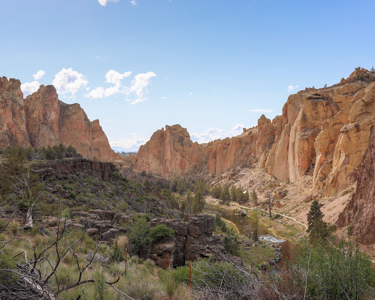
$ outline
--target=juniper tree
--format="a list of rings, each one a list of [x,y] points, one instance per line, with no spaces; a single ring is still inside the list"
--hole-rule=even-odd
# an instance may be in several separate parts
[[[308,226],[307,232],[310,232],[309,239],[311,243],[321,240],[325,241],[329,234],[328,227],[327,223],[323,221],[323,217],[324,217],[323,213],[321,211],[319,202],[316,200],[314,200],[311,205],[310,210],[307,216]]]

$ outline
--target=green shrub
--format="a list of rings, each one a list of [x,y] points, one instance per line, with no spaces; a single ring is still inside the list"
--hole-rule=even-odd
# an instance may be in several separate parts
[[[96,271],[94,275],[94,300],[107,300],[108,298],[108,294],[107,287],[105,283],[106,279],[104,274],[102,272],[98,271]]]
[[[152,243],[153,243],[157,242],[164,238],[171,236],[174,236],[175,233],[173,229],[170,228],[163,224],[161,224],[156,226],[150,230],[150,239]]]
[[[118,242],[117,238],[116,238],[110,254],[110,260],[113,262],[121,262],[125,260],[125,253],[123,249],[122,249],[118,246]]]
[[[56,190],[60,192],[63,191],[63,187],[59,184],[58,183],[55,187]]]
[[[240,248],[237,235],[236,234],[233,229],[228,228],[227,233],[225,236],[223,241],[225,245],[227,252],[232,255],[239,256],[240,253],[239,252]]]
[[[313,299],[361,299],[368,292],[374,288],[374,281],[375,273],[370,257],[364,253],[359,251],[359,243],[355,246],[350,242],[342,241],[337,245],[332,242],[322,243],[316,243],[312,248],[307,245],[302,245],[296,259],[296,268],[307,275],[306,282],[307,284],[306,289],[308,298]]]
[[[149,235],[150,227],[150,226],[144,218],[138,218],[135,222],[130,228],[129,226],[129,236],[128,234],[130,251],[134,254],[142,256],[146,255],[147,249],[150,243]]]
[[[16,267],[16,262],[9,256],[3,253],[1,254],[0,255],[0,269],[5,269],[9,270],[17,268]],[[0,271],[0,282],[3,284],[9,284],[14,283],[17,281],[18,277],[16,274],[9,272],[2,271],[1,273]]]
[[[71,209],[67,208],[63,210],[61,214],[61,217],[66,218],[70,218],[70,210]]]

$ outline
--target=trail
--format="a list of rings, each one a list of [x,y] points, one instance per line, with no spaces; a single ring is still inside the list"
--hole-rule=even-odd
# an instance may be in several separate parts
[[[269,212],[263,209],[257,208],[246,207],[241,205],[240,205],[236,203],[230,202],[231,206],[239,207],[240,208],[246,210],[261,211],[263,211],[267,213]],[[280,215],[297,223],[303,226],[306,230],[308,227],[307,225],[303,223],[298,221],[294,218],[290,217],[280,213],[277,213]],[[208,198],[215,199],[211,197],[210,197]]]

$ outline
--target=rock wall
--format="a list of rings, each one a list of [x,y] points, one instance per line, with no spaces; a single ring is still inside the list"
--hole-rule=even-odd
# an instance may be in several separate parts
[[[114,164],[109,162],[104,162],[88,160],[81,157],[76,158],[67,159],[61,160],[57,160],[37,165],[33,165],[33,172],[39,174],[43,180],[48,177],[52,175],[56,176],[57,180],[65,179],[69,179],[69,177],[85,177],[92,176],[100,180],[106,180],[117,177],[112,174],[118,171]]]
[[[84,111],[79,104],[74,104],[70,105],[58,100],[58,96],[55,89],[52,85],[46,86],[41,85],[38,91],[30,95],[25,100],[20,88],[21,84],[19,80],[2,77],[0,81],[0,148],[3,149],[9,146],[37,147],[60,144],[72,145],[86,158],[91,159],[95,157],[100,160],[105,161],[113,161],[120,158],[111,148],[107,138],[100,125],[98,120],[90,121]]]
[[[356,191],[342,213],[339,216],[337,223],[338,227],[343,227],[348,225],[352,225],[352,233],[360,238],[360,242],[363,244],[375,244],[375,213],[374,215],[375,207],[375,126],[372,125],[369,145],[356,174],[357,182],[357,186]]]
[[[227,255],[224,243],[219,236],[213,236],[212,234],[214,230],[215,222],[214,216],[201,214],[203,215],[189,215],[188,222],[181,222],[180,220],[158,219],[151,220],[151,227],[163,224],[171,228],[175,231],[175,237],[166,238],[152,245],[149,257],[154,260],[156,265],[165,269],[172,267],[183,266],[186,260],[194,261],[200,258],[208,258],[209,256],[213,256],[220,260],[221,255]]]
[[[166,177],[181,176],[193,171],[199,166],[207,166],[207,171],[213,174],[220,174],[239,164],[257,164],[259,168],[264,168],[271,174],[283,181],[295,182],[308,173],[313,176],[313,188],[321,190],[325,196],[333,195],[351,185],[355,180],[355,172],[368,145],[371,127],[375,116],[375,73],[358,67],[349,77],[332,86],[319,89],[308,88],[290,96],[284,106],[282,115],[276,117],[271,121],[262,114],[256,127],[244,131],[241,135],[204,144],[193,143],[187,131],[179,125],[157,131],[140,150],[133,160],[134,167],[139,171],[151,171]]]

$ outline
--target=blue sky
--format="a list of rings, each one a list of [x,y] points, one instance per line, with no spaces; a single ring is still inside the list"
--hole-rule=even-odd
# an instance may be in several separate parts
[[[200,142],[240,133],[243,126],[252,127],[263,112],[270,119],[281,114],[283,105],[290,94],[306,87],[329,85],[339,82],[342,77],[346,77],[357,67],[371,68],[375,63],[375,28],[374,23],[375,1],[365,0],[298,1],[294,0],[122,0],[115,1],[96,0],[15,0],[2,2],[0,8],[0,24],[2,31],[0,42],[0,76],[21,79],[24,95],[37,89],[40,84],[54,84],[58,91],[59,99],[67,103],[80,103],[91,120],[98,119],[115,150],[133,151],[150,138],[153,132],[167,125],[179,124],[187,128],[193,139]]]

